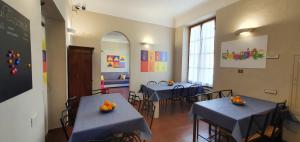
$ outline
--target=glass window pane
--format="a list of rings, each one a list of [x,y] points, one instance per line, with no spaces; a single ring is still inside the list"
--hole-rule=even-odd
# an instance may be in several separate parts
[[[188,80],[188,81],[200,83],[204,85],[207,85],[212,86],[213,84],[213,78],[214,56],[214,47],[215,25],[215,20],[211,20],[211,21],[206,22],[199,25],[191,28],[190,35],[189,59]]]

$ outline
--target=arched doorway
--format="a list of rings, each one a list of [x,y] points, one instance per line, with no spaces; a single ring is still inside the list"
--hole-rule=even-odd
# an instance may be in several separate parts
[[[130,75],[130,60],[129,62],[130,56],[130,44],[128,39],[124,34],[120,32],[115,31],[105,34],[101,40],[100,57],[101,55],[101,65],[100,72],[101,70],[101,75],[103,75],[104,83],[105,88],[108,88],[110,93],[119,93],[123,95],[126,99],[128,96],[129,89]]]

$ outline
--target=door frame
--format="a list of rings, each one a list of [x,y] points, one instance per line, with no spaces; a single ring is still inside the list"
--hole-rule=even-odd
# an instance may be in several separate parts
[[[296,87],[299,85],[300,81],[300,54],[295,54],[297,55],[293,55],[293,69],[291,84],[292,84],[291,87],[291,97],[290,95],[291,103],[291,109],[293,113],[294,113],[296,117],[300,119],[300,108],[297,109],[296,106],[297,102],[296,101],[297,99],[295,98],[300,97],[300,96],[297,95],[299,95],[300,95],[300,91],[299,94],[297,94],[298,89],[300,89],[300,88]]]

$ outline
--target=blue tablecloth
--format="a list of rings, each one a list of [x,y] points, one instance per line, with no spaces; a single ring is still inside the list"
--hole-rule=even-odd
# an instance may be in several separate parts
[[[185,82],[179,82],[181,83],[176,83],[172,86],[170,86],[166,84],[161,84],[145,85],[141,85],[147,87],[149,95],[150,95],[150,100],[154,101],[158,101],[162,99],[166,99],[171,98],[173,88],[175,87],[173,86],[179,85],[183,85],[184,87],[184,94],[190,93],[187,91],[189,91],[189,87],[193,85],[193,84]],[[139,91],[142,92],[142,90]]]
[[[259,114],[265,112],[273,111],[276,107],[276,103],[271,102],[244,96],[242,98],[246,101],[246,105],[242,106],[235,105],[231,103],[230,98],[224,98],[216,99],[194,103],[191,109],[190,114],[195,116],[196,114],[199,119],[204,119],[209,120],[215,124],[230,131],[233,137],[236,141],[241,142],[243,137],[245,137],[250,119],[251,115]]]
[[[100,95],[88,96],[82,97],[80,103],[77,114],[74,128],[69,142],[86,142],[89,140],[93,140],[102,139],[106,137],[117,133],[128,132],[139,132],[142,139],[151,140],[151,131],[148,126],[142,115],[138,112],[119,94],[109,94],[107,95]],[[109,100],[116,103],[117,105],[116,109],[109,113],[101,113],[98,108],[102,105],[105,100]]]

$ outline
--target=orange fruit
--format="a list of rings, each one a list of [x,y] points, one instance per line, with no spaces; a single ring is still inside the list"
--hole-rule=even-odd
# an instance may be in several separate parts
[[[112,110],[113,109],[111,105],[107,106],[106,106],[108,110]]]
[[[109,105],[112,103],[108,100],[105,100],[104,103],[104,105],[108,106]]]
[[[106,105],[102,105],[100,108],[101,111],[105,111],[109,110],[107,106]]]

